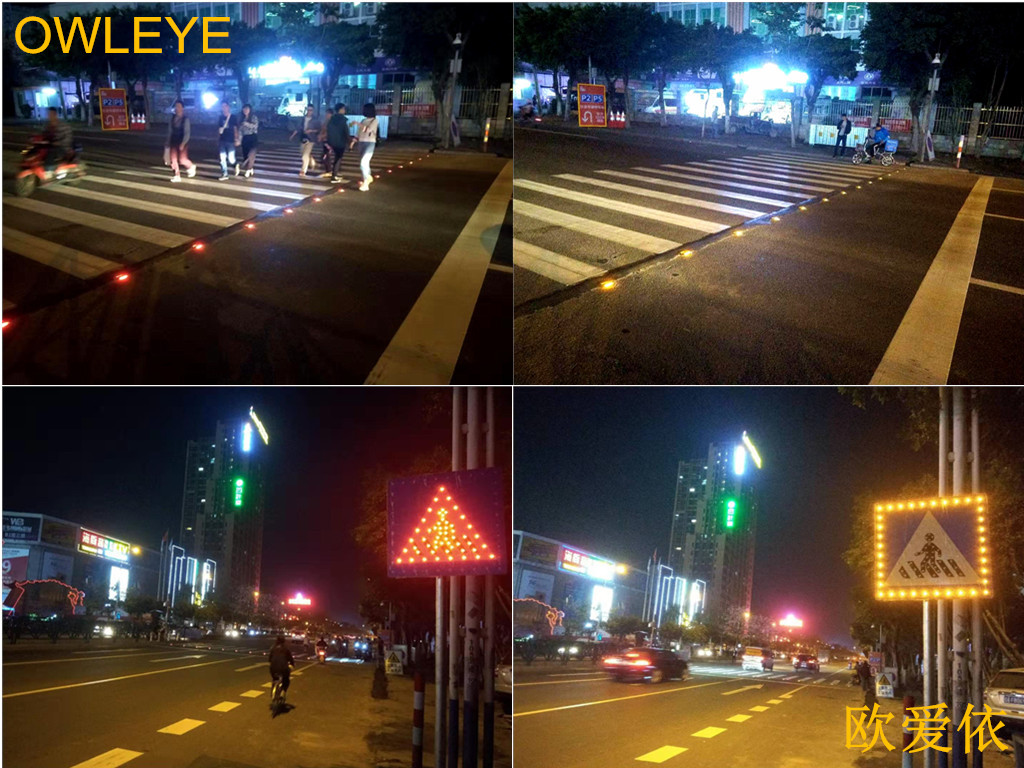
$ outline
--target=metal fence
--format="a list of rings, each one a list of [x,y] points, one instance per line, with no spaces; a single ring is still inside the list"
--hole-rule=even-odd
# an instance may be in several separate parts
[[[932,132],[933,136],[940,136],[957,137],[962,134],[968,135],[973,111],[971,107],[959,107],[947,105],[939,105],[935,108],[935,120]]]
[[[991,122],[990,138],[995,139],[1019,140],[1024,139],[1024,107],[1001,107],[997,108],[982,108],[979,129],[979,135],[984,135]]]

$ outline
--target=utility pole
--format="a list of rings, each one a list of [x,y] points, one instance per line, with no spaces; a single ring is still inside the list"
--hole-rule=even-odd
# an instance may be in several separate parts
[[[953,639],[952,694],[952,706],[953,748],[951,754],[954,768],[966,768],[966,754],[964,748],[965,732],[959,725],[965,714],[967,699],[966,661],[967,653],[967,640],[969,633],[969,621],[966,600],[958,598],[952,600]],[[954,387],[953,392],[953,491],[955,497],[963,493],[966,458],[964,392],[963,387]]]
[[[463,43],[461,33],[457,33],[453,42],[455,53],[449,64],[450,74],[450,81],[445,112],[446,123],[444,127],[444,140],[443,145],[446,150],[450,147],[452,136],[451,126],[454,119],[454,101],[458,78],[462,63],[460,56]]]

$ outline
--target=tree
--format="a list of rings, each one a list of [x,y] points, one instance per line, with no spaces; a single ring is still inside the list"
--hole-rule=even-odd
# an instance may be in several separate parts
[[[267,28],[264,22],[254,27],[236,20],[228,28],[231,53],[206,54],[204,62],[208,70],[219,66],[235,80],[238,89],[239,99],[242,104],[249,102],[250,68],[258,66],[270,59],[276,59],[282,49],[276,31]],[[294,4],[282,4],[283,8]]]
[[[593,15],[586,19],[591,30],[588,40],[594,66],[600,69],[605,77],[608,94],[614,94],[616,79],[622,77],[627,125],[633,110],[628,98],[630,76],[650,69],[654,64],[652,41],[657,35],[658,27],[664,22],[645,5],[629,3],[602,3],[592,6],[584,6],[581,11],[589,10]]]
[[[686,27],[678,19],[665,19],[661,15],[653,14],[653,18],[659,20],[652,23],[649,58],[654,70],[661,107],[661,125],[667,125],[664,93],[669,75],[687,69],[690,65],[691,56],[692,28]]]
[[[860,57],[860,52],[852,48],[849,41],[829,35],[811,34],[801,39],[798,45],[794,47],[792,54],[792,64],[808,74],[808,81],[804,87],[809,121],[813,114],[814,106],[827,78],[845,78],[851,80],[855,77]],[[793,115],[794,123],[798,121],[798,115]],[[799,131],[799,125],[794,130]]]
[[[735,87],[734,75],[757,60],[764,53],[764,42],[749,30],[735,35],[730,27],[718,27],[707,21],[696,29],[693,38],[693,50],[690,57],[696,68],[714,72],[718,81],[722,86],[725,105],[725,132],[729,132],[732,104]]]
[[[639,616],[612,613],[607,622],[606,627],[609,633],[621,641],[623,641],[627,635],[647,630],[647,624]]]

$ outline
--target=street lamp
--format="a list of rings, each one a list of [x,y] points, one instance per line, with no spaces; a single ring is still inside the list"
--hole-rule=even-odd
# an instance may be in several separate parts
[[[451,126],[453,121],[454,99],[458,75],[461,71],[461,48],[463,44],[461,33],[457,33],[453,41],[453,45],[455,50],[454,56],[450,61],[450,72],[451,76],[448,97],[448,103],[445,112],[447,120],[444,137],[444,146],[447,150],[450,145],[452,134]]]
[[[939,54],[937,51],[931,63],[933,69],[928,85],[929,92],[928,107],[928,111],[925,124],[923,128],[925,134],[920,153],[920,161],[923,163],[932,125],[932,120],[935,108],[935,94],[939,87],[939,72],[942,62]]]

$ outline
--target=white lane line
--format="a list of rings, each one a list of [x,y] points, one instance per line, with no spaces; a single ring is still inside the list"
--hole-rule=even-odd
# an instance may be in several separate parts
[[[297,200],[304,199],[306,195],[260,187],[248,182],[244,188],[237,185],[230,187],[231,192],[242,190],[251,194],[274,197],[278,197],[290,200]],[[182,177],[183,190],[193,186],[199,186],[224,189],[225,185],[221,182],[212,180]],[[142,171],[123,170],[117,172],[118,174],[145,178],[166,179],[164,174],[151,173]]]
[[[778,162],[782,163],[789,167],[800,168],[805,168],[810,171],[816,171],[828,175],[839,175],[851,177],[856,180],[863,179],[876,174],[876,170],[850,164],[840,166],[835,164],[814,162],[784,158],[778,158]],[[752,157],[749,161],[770,164],[777,161],[771,157]]]
[[[501,229],[512,193],[512,164],[510,160],[503,167],[441,262],[399,329],[366,379],[366,384],[448,384],[454,371]]]
[[[191,201],[206,202],[226,207],[240,208],[265,212],[273,210],[281,206],[272,204],[207,194],[174,188],[159,188],[151,184],[141,184],[125,180],[98,176],[89,176],[83,180],[88,183],[98,183],[136,191],[182,198],[186,198]]]
[[[204,724],[204,721],[187,718],[181,720],[158,730],[159,733],[164,733],[172,735],[182,735]]]
[[[1010,220],[1024,222],[1024,218],[1020,217],[1016,217],[991,213],[987,213],[984,215],[990,217]]]
[[[1016,287],[998,283],[983,280],[975,278],[971,278],[970,283],[976,285],[1012,293],[1020,295],[1024,295],[1024,289]]]
[[[717,196],[731,198],[765,205],[787,207],[792,204],[790,202],[772,198],[768,198],[741,193],[728,190],[720,190],[702,186],[671,181],[666,179],[652,178],[636,174],[611,170],[598,170],[597,173],[604,174],[635,181],[691,191]]]
[[[682,170],[696,170],[691,166],[700,166],[698,170],[709,175],[749,181],[762,181],[766,184],[815,192],[825,192],[832,191],[835,187],[817,185],[804,182],[786,181],[788,174],[761,172],[751,169],[744,173],[733,173],[717,169],[722,166],[710,163],[694,162],[687,165],[681,165],[665,164],[664,167]]]
[[[24,233],[3,225],[3,248],[44,265],[81,279],[90,279],[121,267],[121,264],[85,252]]]
[[[110,649],[83,651],[74,651],[71,653],[83,655],[88,654],[115,653],[122,652],[127,654],[138,653],[140,649],[112,648],[108,648]]]
[[[514,268],[507,265],[496,263],[492,263],[488,265],[488,269],[491,270],[508,274],[514,274]]]
[[[187,236],[123,220],[106,217],[79,210],[75,210],[29,198],[12,197],[5,200],[4,204],[53,218],[64,220],[125,236],[137,240],[169,248],[181,245],[193,239]]]
[[[246,671],[258,668],[265,666],[263,662],[255,664],[236,669],[235,671],[238,672]]]
[[[791,192],[774,188],[769,185],[756,185],[739,182],[715,179],[696,173],[689,174],[646,167],[634,167],[634,170],[659,174],[670,177],[701,181],[711,184],[734,187],[802,199],[807,198],[806,194],[799,192]],[[704,187],[709,191],[720,191],[710,187]]]
[[[726,728],[711,727],[706,727],[690,735],[694,737],[710,739],[726,731]]]
[[[732,722],[741,723],[747,721],[753,717],[750,715],[741,714],[737,714],[726,719],[727,722]]]
[[[594,706],[628,700],[668,694],[683,691],[687,691],[717,685],[722,685],[724,682],[717,681],[715,682],[698,684],[660,690],[652,692],[579,703],[523,712],[513,712],[513,718],[522,717],[553,712]]]
[[[252,698],[256,698],[264,694],[266,691],[258,690],[250,690],[239,694],[241,697]]]
[[[110,678],[82,682],[12,693],[6,693],[2,695],[3,699],[13,698],[55,691],[100,684],[147,676],[167,673],[225,663],[234,659],[221,660],[206,662],[126,675]]]
[[[524,179],[515,179],[514,183],[515,187],[525,189],[576,202],[637,217],[656,221],[706,233],[717,233],[729,228],[729,225],[682,215],[653,210],[648,207],[626,203],[580,192],[576,192],[545,184]]]
[[[580,682],[603,681],[608,680],[608,677],[605,675],[600,677],[584,678],[576,680],[557,680],[533,682],[524,682],[514,683],[514,687],[531,687],[547,685],[563,685],[567,682],[574,683]]]
[[[641,197],[645,197],[685,206],[699,208],[749,218],[756,218],[764,215],[766,211],[742,208],[700,199],[677,195],[649,189],[571,174],[557,174],[556,178]]]
[[[765,161],[744,162],[739,160],[729,159],[722,161],[724,165],[734,167],[741,170],[746,169],[769,171],[778,170],[791,175],[795,178],[802,178],[813,181],[836,184],[852,184],[863,179],[863,176],[851,176],[847,174],[839,173],[832,174],[813,170],[802,167]]]
[[[674,757],[687,751],[687,748],[667,745],[635,758],[635,761],[657,763],[662,763]]]
[[[948,377],[978,246],[985,211],[993,185],[993,176],[983,176],[976,183],[953,223],[871,380],[871,384],[945,384]]]
[[[171,661],[191,659],[197,659],[202,658],[207,654],[194,654],[192,655],[188,655],[182,656],[163,659],[151,660],[150,659],[150,663],[162,663]]]
[[[29,661],[15,662],[4,662],[2,666],[15,666],[45,664],[53,663],[76,662],[85,662],[119,658],[136,657],[151,655],[158,655],[170,652],[168,651],[153,652],[130,654],[127,653],[110,656],[106,656],[90,658],[67,658]],[[90,653],[88,652],[77,652],[80,653]]]
[[[547,225],[551,225],[596,237],[603,240],[652,253],[661,253],[680,246],[680,243],[646,234],[646,233],[623,228],[519,200],[513,200],[513,214],[523,215]],[[514,230],[519,233],[530,231],[525,227],[515,225]]]
[[[224,701],[207,708],[211,711],[222,712],[228,712],[241,705],[240,702]]]
[[[513,248],[513,261],[516,266],[565,285],[573,285],[589,278],[604,274],[605,270],[542,248],[515,238]]]
[[[121,748],[115,748],[83,762],[77,764],[70,768],[116,768],[142,755],[144,753]]]
[[[214,225],[220,227],[228,227],[238,223],[241,219],[190,209],[185,207],[175,206],[110,194],[66,186],[48,187],[48,192],[72,196],[94,201],[110,203],[122,207],[150,212],[181,219]]]

